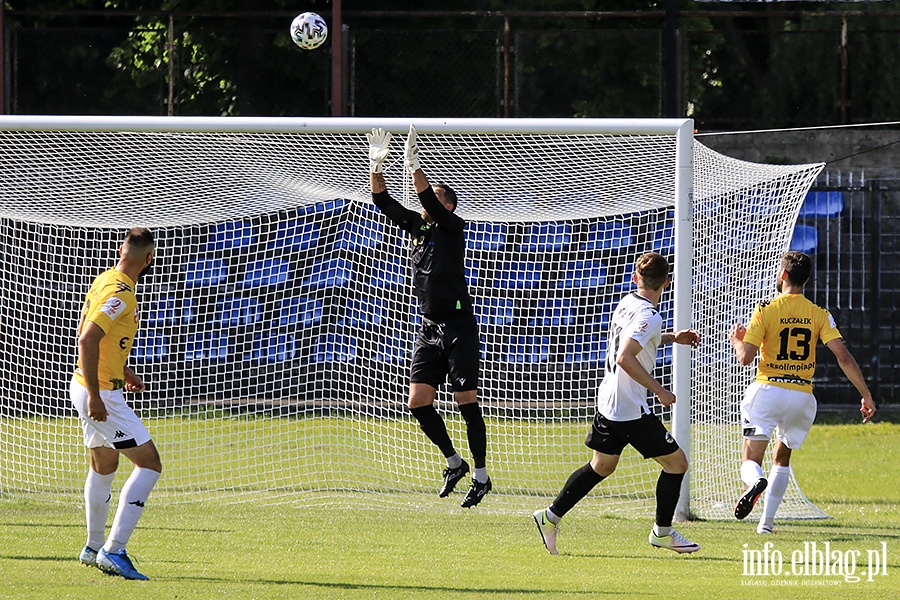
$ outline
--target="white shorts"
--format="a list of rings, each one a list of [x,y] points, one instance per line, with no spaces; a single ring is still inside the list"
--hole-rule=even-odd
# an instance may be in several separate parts
[[[100,390],[100,394],[108,413],[107,421],[99,422],[90,418],[88,412],[88,390],[73,377],[70,387],[70,398],[81,419],[84,435],[84,443],[88,448],[107,447],[121,450],[139,446],[151,440],[148,430],[127,404],[121,390]]]
[[[742,425],[744,438],[752,440],[769,440],[774,432],[778,440],[792,450],[799,449],[807,436],[816,416],[817,404],[813,394],[757,382],[753,382],[747,389],[740,407]]]

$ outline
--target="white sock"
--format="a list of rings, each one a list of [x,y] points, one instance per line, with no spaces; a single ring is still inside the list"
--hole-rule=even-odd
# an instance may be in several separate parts
[[[450,469],[455,469],[461,466],[462,460],[461,456],[456,452],[454,455],[446,458],[447,464]]]
[[[764,477],[762,469],[759,463],[751,460],[747,460],[742,463],[740,470],[741,479],[747,486],[751,486],[757,482],[757,480]]]
[[[672,530],[672,526],[664,526],[654,525],[654,534],[658,537],[663,537],[671,535]]]
[[[545,515],[550,522],[557,525],[561,522],[562,517],[558,516],[548,507],[545,511]]]
[[[87,533],[86,545],[95,550],[99,550],[105,542],[105,529],[108,517],[112,484],[115,477],[115,472],[107,475],[101,475],[90,468],[85,481],[84,491]]]
[[[481,468],[475,468],[473,478],[480,483],[486,483],[488,480],[488,474],[486,466]]]
[[[144,468],[135,467],[122,489],[114,521],[110,531],[110,535],[104,547],[107,552],[114,553],[124,549],[138,522],[150,493],[160,476],[159,472]]]
[[[790,466],[781,466],[773,465],[769,477],[768,484],[765,495],[765,502],[763,514],[760,519],[759,525],[771,528],[773,526],[774,518],[782,500],[790,479],[791,470]]]

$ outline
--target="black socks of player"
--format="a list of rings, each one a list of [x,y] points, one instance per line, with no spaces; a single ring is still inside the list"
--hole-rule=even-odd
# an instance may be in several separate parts
[[[559,493],[550,506],[550,510],[559,517],[563,516],[572,508],[598,484],[605,478],[596,473],[589,463],[572,473]]]
[[[656,525],[664,527],[671,526],[680,495],[681,487],[685,473],[673,474],[662,471],[659,477],[656,490],[656,498],[657,502],[656,513]]]
[[[466,423],[468,440],[475,468],[484,468],[486,464],[487,441],[486,436],[486,426],[478,402],[459,406],[459,410]],[[425,434],[441,451],[445,457],[453,456],[456,452],[443,420],[432,404],[427,406],[410,409],[412,414],[418,422],[420,427]]]
[[[479,405],[476,401],[475,403],[460,405],[459,410],[466,423],[467,429],[467,437],[475,468],[484,468],[486,464],[487,441],[486,436],[486,425]]]
[[[446,426],[443,420],[436,410],[433,405],[426,406],[410,409],[411,413],[415,417],[426,436],[438,447],[445,457],[451,457],[456,453],[455,449],[447,431]]]

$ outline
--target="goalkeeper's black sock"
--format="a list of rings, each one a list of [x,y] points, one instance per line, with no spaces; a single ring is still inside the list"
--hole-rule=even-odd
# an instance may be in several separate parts
[[[656,513],[656,525],[664,527],[671,526],[680,495],[681,487],[685,474],[673,474],[662,471],[659,477],[656,489],[656,498],[657,502]]]
[[[443,420],[432,404],[427,406],[409,409],[418,422],[420,427],[425,434],[441,451],[446,459],[457,453],[447,431],[446,426]]]
[[[486,425],[479,404],[476,402],[459,406],[459,411],[466,422],[468,443],[473,460],[476,469],[482,469],[486,467],[486,452],[487,448],[486,429]]]
[[[605,478],[596,473],[589,463],[572,473],[557,496],[549,507],[552,513],[558,517],[562,517],[570,510],[599,483]]]

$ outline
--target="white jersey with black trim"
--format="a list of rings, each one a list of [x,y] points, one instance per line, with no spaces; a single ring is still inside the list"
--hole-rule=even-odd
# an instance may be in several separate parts
[[[607,336],[607,345],[604,377],[598,389],[597,410],[606,418],[613,421],[627,421],[639,419],[642,415],[651,413],[647,403],[647,389],[633,379],[616,364],[617,356],[625,340],[631,338],[638,342],[642,349],[636,356],[637,360],[651,375],[655,367],[658,347],[661,341],[662,317],[649,300],[633,292],[621,300],[615,310],[611,319]]]

